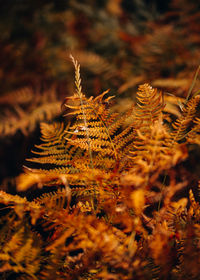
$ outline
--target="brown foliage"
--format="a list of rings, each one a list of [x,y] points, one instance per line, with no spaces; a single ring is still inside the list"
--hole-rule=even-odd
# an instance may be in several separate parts
[[[27,191],[36,187],[42,189],[54,187],[54,191],[48,192],[31,200],[0,191],[0,202],[5,213],[1,218],[1,233],[0,271],[5,279],[10,274],[17,279],[169,279],[199,279],[200,206],[192,190],[194,182],[184,170],[184,162],[189,161],[191,143],[199,144],[199,120],[197,116],[200,100],[199,94],[182,103],[182,111],[175,115],[176,119],[170,122],[170,115],[165,112],[165,99],[162,93],[147,84],[141,85],[137,92],[138,103],[122,114],[113,112],[110,103],[112,96],[106,97],[107,91],[95,97],[88,98],[83,94],[80,75],[80,64],[72,57],[75,68],[75,94],[65,99],[66,114],[74,117],[68,125],[64,123],[41,124],[42,144],[35,146],[35,157],[27,160],[35,166],[26,168],[26,172],[17,178],[17,187],[19,191]]]

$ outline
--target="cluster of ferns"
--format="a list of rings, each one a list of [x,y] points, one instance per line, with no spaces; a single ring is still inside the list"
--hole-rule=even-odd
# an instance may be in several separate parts
[[[96,97],[87,98],[82,91],[80,72],[80,64],[72,57],[75,68],[75,94],[65,99],[65,120],[70,116],[70,122],[41,123],[41,144],[35,146],[34,157],[28,159],[24,172],[16,180],[16,188],[20,195],[13,195],[0,190],[1,215],[0,220],[1,247],[0,252],[0,269],[1,279],[17,279],[21,280],[44,279],[72,279],[102,279],[106,280],[161,279],[200,279],[200,206],[198,202],[198,178],[191,178],[186,166],[192,162],[194,147],[200,146],[200,120],[199,116],[200,94],[190,95],[181,105],[177,103],[176,115],[172,114],[166,105],[164,94],[148,84],[140,85],[137,92],[137,102],[123,113],[116,112],[112,106],[113,97],[106,91]],[[26,193],[34,192],[38,188],[42,194],[33,199],[27,198]]]

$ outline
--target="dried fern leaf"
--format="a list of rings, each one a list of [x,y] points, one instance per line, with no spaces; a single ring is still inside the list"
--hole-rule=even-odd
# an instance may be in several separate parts
[[[144,133],[148,133],[148,131],[149,127],[153,125],[155,121],[159,119],[162,116],[162,112],[165,106],[162,93],[157,91],[157,89],[153,89],[149,84],[145,84],[140,86],[139,86],[137,94],[137,101],[138,99],[137,105],[138,107],[135,113],[135,117],[137,121],[140,125],[144,131]]]
[[[193,122],[197,108],[198,105],[200,101],[200,97],[199,95],[190,99],[187,103],[183,109],[182,116],[175,121],[172,125],[173,125],[174,130],[171,134],[172,144],[176,143],[181,140],[182,140],[187,136],[188,132],[188,130]]]
[[[193,122],[194,124],[193,128],[188,132],[187,137],[187,141],[188,143],[200,145],[200,118],[195,118]]]

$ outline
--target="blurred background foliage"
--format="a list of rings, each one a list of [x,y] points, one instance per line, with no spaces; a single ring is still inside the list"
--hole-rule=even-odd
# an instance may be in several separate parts
[[[41,1],[11,0],[9,1],[0,1],[0,30],[1,34],[0,51],[0,83],[1,93],[21,87],[26,85],[48,87],[53,84],[60,88],[70,91],[73,73],[71,64],[68,60],[69,53],[74,54],[81,64],[83,72],[87,79],[87,90],[92,90],[87,94],[93,94],[109,87],[116,90],[120,88],[120,93],[125,91],[121,86],[125,84],[124,88],[128,89],[138,84],[138,80],[151,82],[157,79],[189,79],[198,66],[200,57],[199,52],[200,37],[199,35],[200,25],[199,1],[179,0],[164,1],[126,0],[93,1],[89,0],[81,1],[77,0]],[[182,81],[183,86],[188,87],[187,81]]]

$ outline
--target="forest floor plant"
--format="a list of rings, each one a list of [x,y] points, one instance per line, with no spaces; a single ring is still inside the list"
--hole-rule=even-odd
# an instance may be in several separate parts
[[[191,163],[196,164],[193,154],[194,148],[200,146],[200,119],[199,115],[200,97],[199,93],[192,95],[192,89],[186,100],[180,106],[176,103],[175,115],[165,108],[165,95],[148,84],[140,85],[137,92],[137,102],[123,113],[114,111],[112,105],[113,96],[106,97],[108,90],[95,97],[87,98],[82,91],[79,63],[71,56],[75,69],[75,94],[65,99],[66,118],[71,117],[70,122],[41,123],[42,143],[35,146],[35,157],[27,159],[29,163],[24,172],[16,179],[16,187],[19,193],[15,195],[0,191],[1,214],[0,223],[1,248],[0,253],[0,269],[1,279],[17,279],[21,280],[44,279],[72,279],[102,279],[106,280],[159,279],[200,279],[200,205],[198,201],[198,176],[191,176],[190,167]]]

